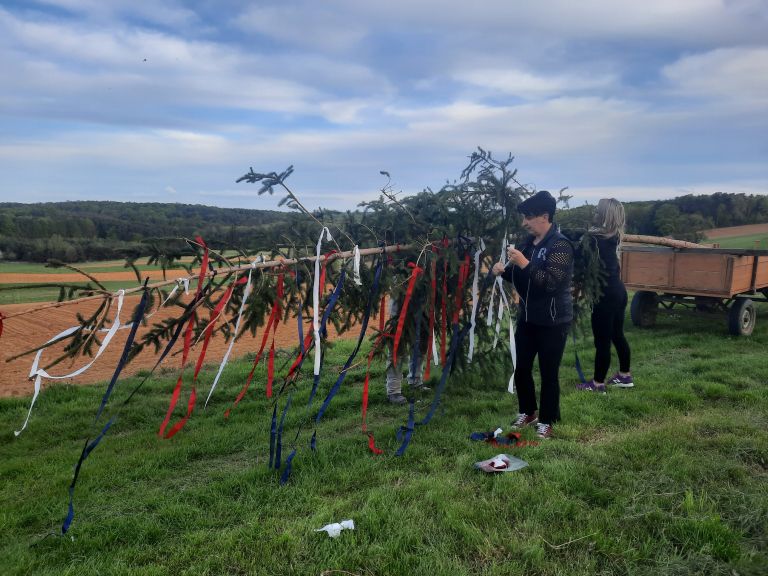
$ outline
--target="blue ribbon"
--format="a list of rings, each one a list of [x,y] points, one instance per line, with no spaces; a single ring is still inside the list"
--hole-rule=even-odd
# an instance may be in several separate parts
[[[299,297],[298,302],[297,318],[298,336],[301,354],[304,355],[306,351],[304,343],[303,324],[302,309],[302,303]]]
[[[271,421],[270,434],[270,452],[269,467],[272,468],[274,460],[276,439],[277,413],[277,404],[275,404]]]
[[[414,410],[415,402],[412,398],[409,403],[409,414],[407,423],[405,426],[401,426],[397,433],[397,438],[399,442],[402,437],[402,442],[395,454],[395,456],[402,456],[407,448],[410,442],[415,428],[414,423]]]
[[[327,321],[338,299],[345,276],[345,269],[342,269],[340,277],[327,303],[321,319],[319,330],[321,337],[325,338],[327,335],[327,331],[326,327]],[[310,407],[312,403],[317,391],[320,379],[320,374],[316,374],[313,379],[313,385],[310,394],[308,404]]]
[[[458,323],[454,324],[449,351],[446,361],[446,365],[443,368],[440,381],[435,393],[430,409],[425,417],[417,424],[422,425],[428,424],[431,420],[441,400],[441,396],[444,390],[458,350],[465,336],[471,327],[471,322],[467,322],[460,331]]]
[[[362,322],[361,329],[355,348],[346,362],[337,380],[330,390],[316,416],[316,423],[319,423],[330,403],[340,388],[347,374],[349,368],[353,362],[359,350],[364,339],[374,302],[377,298],[380,279],[382,271],[384,259],[380,258],[375,269],[374,278],[368,301]],[[316,387],[313,386],[313,393]]]
[[[139,304],[134,315],[131,328],[119,361],[111,379],[110,383],[104,394],[94,421],[98,421],[105,407],[120,374],[128,360],[128,356],[132,347],[139,324],[144,314],[148,298],[145,280],[145,289]]]
[[[112,425],[114,421],[114,416],[106,424],[98,436],[91,442],[87,439],[85,443],[79,459],[75,467],[73,478],[68,490],[69,494],[68,512],[62,525],[61,530],[63,536],[69,529],[74,517],[74,507],[73,505],[74,491],[83,462],[98,445]]]
[[[281,466],[282,440],[282,436],[286,415],[290,407],[291,402],[292,398],[292,394],[289,396],[283,411],[281,417],[279,425],[277,432],[277,437],[275,453],[275,457],[274,468],[278,470]]]
[[[574,346],[575,364],[576,369],[581,382],[582,383],[586,383],[586,379],[584,375],[578,354],[576,347],[576,340],[575,331],[571,331]]]
[[[327,338],[327,331],[326,327],[328,319],[331,314],[340,294],[345,278],[346,270],[342,267],[339,279],[330,297],[323,314],[320,327],[320,334],[323,338]]]
[[[294,449],[289,455],[286,460],[284,469],[281,475],[279,482],[281,486],[285,484],[288,480],[291,473],[292,467],[292,462],[296,454],[296,449]]]

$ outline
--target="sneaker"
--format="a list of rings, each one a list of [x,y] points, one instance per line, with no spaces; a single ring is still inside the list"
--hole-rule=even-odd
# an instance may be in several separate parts
[[[593,380],[576,385],[576,389],[580,391],[589,391],[601,393],[606,394],[606,385],[597,383]]]
[[[432,389],[431,388],[427,386],[422,382],[417,382],[419,383],[414,383],[410,384],[411,389],[415,391],[424,392],[429,391]]]
[[[550,424],[538,423],[537,426],[537,432],[536,434],[538,438],[543,439],[547,439],[551,438],[552,434],[552,427]]]
[[[519,413],[516,418],[512,423],[512,428],[522,428],[528,425],[533,425],[538,422],[538,418],[535,412],[530,415],[523,413]]]
[[[607,382],[612,386],[623,388],[629,388],[634,387],[633,377],[631,375],[627,376],[621,376],[618,372]]]
[[[388,401],[392,404],[401,405],[407,403],[408,401],[406,397],[400,393],[394,393],[388,395]]]

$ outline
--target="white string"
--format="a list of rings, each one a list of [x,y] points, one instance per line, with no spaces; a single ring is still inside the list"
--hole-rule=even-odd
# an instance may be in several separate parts
[[[360,276],[360,266],[361,256],[359,246],[355,244],[354,249],[354,266],[353,270],[354,282],[356,285],[361,286],[362,282]]]
[[[471,324],[469,339],[469,347],[467,359],[471,364],[473,357],[475,342],[476,315],[479,296],[479,269],[480,255],[485,249],[485,245],[483,240],[481,237],[479,248],[475,251],[474,258],[474,274],[472,288],[472,301]]]
[[[117,293],[118,298],[117,309],[114,322],[109,329],[101,329],[100,332],[106,332],[106,335],[96,353],[89,363],[69,374],[57,376],[51,375],[41,368],[38,368],[42,354],[48,345],[77,331],[82,326],[73,326],[61,332],[48,341],[37,353],[33,361],[28,378],[35,378],[33,397],[25,420],[21,429],[14,431],[14,435],[18,437],[23,432],[27,425],[40,391],[43,378],[55,380],[73,378],[87,371],[96,361],[106,349],[117,330],[121,328],[120,317],[125,291],[120,289]],[[123,326],[123,328],[130,328],[133,323]]]
[[[315,346],[314,355],[314,370],[313,374],[316,376],[320,374],[321,356],[321,343],[319,317],[320,291],[319,281],[320,271],[320,257],[322,244],[324,235],[328,241],[332,241],[332,237],[327,227],[324,227],[321,231],[316,247],[316,254],[313,287],[313,326]]]
[[[216,387],[220,377],[227,363],[237,337],[245,305],[249,297],[252,290],[252,273],[256,263],[263,261],[263,257],[261,255],[251,262],[251,269],[248,274],[247,282],[245,287],[232,338],[223,358],[213,382],[204,406],[206,410],[209,401]]]

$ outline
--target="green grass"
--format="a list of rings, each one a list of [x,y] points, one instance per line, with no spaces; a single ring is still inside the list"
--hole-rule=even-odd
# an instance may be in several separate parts
[[[0,262],[0,274],[70,274],[75,272],[67,267],[49,267],[42,263],[14,262]],[[108,262],[89,262],[72,264],[72,266],[83,270],[89,273],[129,272],[133,269],[124,266],[124,262],[120,261],[110,261]],[[161,270],[160,266],[140,264],[136,263],[136,267],[140,270],[145,271]],[[182,266],[175,266],[170,269],[177,269],[181,270]]]
[[[54,302],[58,299],[59,291],[59,287],[45,287],[15,288],[13,287],[28,286],[24,284],[0,284],[0,287],[5,289],[0,290],[0,305],[7,304],[14,304],[40,302]],[[107,281],[102,283],[107,290],[112,291],[133,288],[140,286],[135,280],[131,281]],[[84,278],[83,283],[61,283],[68,286],[90,284],[95,287],[95,284]]]
[[[729,337],[721,318],[660,314],[655,329],[641,330],[628,326],[636,388],[599,395],[574,392],[573,346],[569,342],[561,372],[563,421],[555,427],[555,438],[536,446],[507,450],[530,463],[524,470],[493,476],[474,470],[472,464],[502,451],[466,438],[472,432],[507,427],[517,409],[516,399],[505,392],[507,377],[489,379],[470,372],[454,374],[431,424],[418,428],[404,457],[395,457],[397,428],[405,423],[408,408],[385,403],[382,364],[373,365],[369,425],[385,455],[372,456],[358,427],[363,369],[354,369],[317,430],[317,453],[307,449],[312,429],[305,406],[311,378],[304,376],[286,421],[288,446],[300,428],[293,473],[287,486],[279,487],[277,474],[267,468],[271,408],[263,393],[264,374],[227,422],[221,415],[241,386],[249,367],[246,363],[230,364],[206,412],[201,407],[215,371],[209,367],[200,378],[198,408],[185,430],[168,442],[155,436],[176,379],[173,369],[149,382],[130,403],[103,442],[84,463],[75,496],[75,519],[69,537],[42,537],[59,528],[66,512],[68,483],[104,387],[59,385],[43,392],[26,432],[16,439],[11,431],[23,421],[29,399],[0,400],[0,569],[1,574],[427,574],[431,575],[764,574],[768,571],[768,367],[768,309],[764,304],[752,338]],[[339,341],[327,356],[319,401],[323,398],[353,345]],[[333,539],[312,530],[351,517],[357,527]],[[577,349],[585,366],[592,362],[591,340],[579,339]],[[121,401],[137,380],[120,382],[112,406]],[[430,393],[422,393],[419,415],[425,414]]]
[[[753,234],[749,235],[728,237],[708,239],[707,242],[712,243],[718,243],[721,248],[752,249],[756,248],[756,242],[760,242],[757,248],[762,249],[768,249],[768,233],[761,233],[759,234]]]

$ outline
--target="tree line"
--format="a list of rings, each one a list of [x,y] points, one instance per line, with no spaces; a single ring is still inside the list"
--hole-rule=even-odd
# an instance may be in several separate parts
[[[262,243],[268,230],[272,227],[284,224],[294,216],[290,213],[266,210],[229,209],[187,204],[131,203],[104,201],[73,201],[67,202],[28,204],[12,203],[0,203],[0,259],[10,261],[46,262],[50,259],[72,262],[91,260],[119,259],[148,253],[146,240],[159,237],[192,238],[198,234],[220,246],[257,247]]]
[[[112,259],[147,254],[146,240],[158,237],[193,237],[199,233],[213,245],[235,247],[253,251],[269,248],[264,242],[275,237],[278,229],[292,225],[296,215],[291,212],[245,209],[230,209],[187,204],[135,203],[103,201],[74,201],[36,204],[0,203],[0,260],[42,262],[53,259],[69,262]],[[768,196],[720,193],[709,195],[687,195],[668,200],[625,202],[628,233],[665,236],[686,240],[699,241],[705,229],[768,222]],[[566,228],[585,227],[594,206],[585,205],[559,211],[559,221]]]

